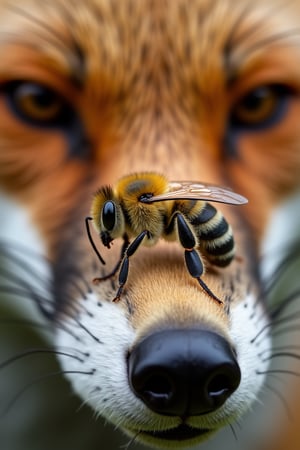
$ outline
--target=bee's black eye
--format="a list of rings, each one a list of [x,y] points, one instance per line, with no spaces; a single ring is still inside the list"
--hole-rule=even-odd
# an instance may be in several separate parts
[[[114,202],[110,201],[107,201],[104,205],[102,211],[102,221],[104,226],[107,231],[111,231],[114,227],[116,222],[116,208]]]

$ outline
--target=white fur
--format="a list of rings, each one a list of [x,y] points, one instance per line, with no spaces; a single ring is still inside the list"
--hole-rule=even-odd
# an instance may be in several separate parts
[[[261,271],[263,278],[268,279],[274,271],[286,253],[297,239],[299,240],[300,218],[300,190],[292,195],[278,206],[273,212],[267,226],[262,244],[262,254]]]
[[[2,262],[3,266],[14,276],[14,274],[22,279],[23,283],[20,287],[24,287],[27,282],[34,292],[35,290],[49,299],[49,289],[43,280],[50,280],[50,271],[48,263],[44,257],[46,252],[41,238],[31,221],[28,211],[12,198],[0,191],[0,206],[1,216],[0,239],[1,246],[4,243],[10,254],[21,260],[21,264],[17,265],[11,258],[6,256],[4,251]],[[28,298],[13,295],[2,298],[1,301],[5,303],[5,298],[8,305],[17,310],[22,314],[26,313],[30,317],[36,316],[37,312],[36,306],[28,293]],[[5,284],[13,286],[17,284],[6,280]]]

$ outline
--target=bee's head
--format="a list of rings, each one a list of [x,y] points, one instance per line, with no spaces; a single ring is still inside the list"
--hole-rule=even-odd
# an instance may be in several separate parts
[[[123,235],[125,230],[125,221],[123,212],[119,201],[111,187],[105,186],[96,192],[92,203],[91,212],[95,228],[100,235],[103,245],[109,248],[111,243],[114,239]]]

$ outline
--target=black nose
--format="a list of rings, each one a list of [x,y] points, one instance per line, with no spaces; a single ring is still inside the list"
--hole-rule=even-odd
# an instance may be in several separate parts
[[[202,329],[183,330],[168,330],[157,332],[148,336],[135,347],[129,356],[128,363],[130,385],[135,394],[152,410],[160,414],[184,417],[191,415],[198,415],[214,411],[222,405],[226,400],[237,388],[240,382],[241,374],[233,349],[224,338],[214,332]]]

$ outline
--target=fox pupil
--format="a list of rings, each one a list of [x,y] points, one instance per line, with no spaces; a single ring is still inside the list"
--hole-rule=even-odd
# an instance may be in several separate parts
[[[114,228],[116,220],[116,208],[114,202],[110,201],[108,201],[104,204],[102,212],[102,221],[104,226],[106,230],[110,231]]]

